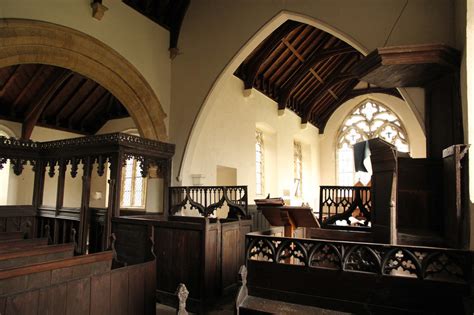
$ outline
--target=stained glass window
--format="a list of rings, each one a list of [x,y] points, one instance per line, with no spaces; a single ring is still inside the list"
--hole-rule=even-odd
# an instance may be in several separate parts
[[[354,172],[354,166],[352,146],[358,142],[375,138],[380,138],[396,146],[397,150],[401,152],[409,152],[409,143],[406,131],[401,121],[398,116],[386,107],[372,100],[368,99],[363,102],[352,111],[345,119],[340,129],[337,139],[337,166],[338,184],[344,186],[351,186],[360,181],[366,185],[370,180],[370,176],[366,173],[358,172]]]
[[[264,193],[264,150],[263,135],[262,131],[258,130],[256,130],[256,183],[256,195],[263,195]]]
[[[122,189],[121,208],[144,208],[146,199],[146,179],[141,176],[140,164],[137,160],[133,158],[127,159],[122,171]]]

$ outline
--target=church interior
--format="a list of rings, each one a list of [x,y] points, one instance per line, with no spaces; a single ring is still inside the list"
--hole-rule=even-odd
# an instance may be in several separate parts
[[[74,0],[0,0],[0,314],[379,314],[472,314],[474,310],[474,168],[468,154],[474,134],[474,0]]]

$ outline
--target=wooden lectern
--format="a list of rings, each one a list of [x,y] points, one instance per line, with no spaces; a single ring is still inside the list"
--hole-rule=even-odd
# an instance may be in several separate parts
[[[276,202],[272,203],[268,202],[268,199],[263,199],[255,201],[257,205],[257,209],[262,211],[262,213],[272,226],[284,226],[284,237],[294,237],[295,230],[300,227],[309,228],[316,228],[320,227],[319,223],[314,215],[313,216],[312,208],[299,206],[286,206],[281,203]]]

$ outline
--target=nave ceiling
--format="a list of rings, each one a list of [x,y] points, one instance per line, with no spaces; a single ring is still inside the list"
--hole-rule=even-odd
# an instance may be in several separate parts
[[[383,93],[402,98],[397,90],[392,88],[380,88],[361,81],[351,70],[364,56],[354,48],[340,39],[324,31],[303,23],[288,20],[273,32],[245,59],[234,74],[243,81],[245,89],[255,88],[277,102],[280,110],[287,108],[291,110],[301,117],[302,123],[310,123],[319,128],[322,133],[329,118],[336,109],[346,101],[357,96],[370,93]]]
[[[88,135],[94,134],[110,119],[129,117],[129,114],[123,105],[110,92],[94,81],[70,70],[54,66],[41,64],[19,64],[0,69],[0,118],[3,119],[22,123],[22,138],[29,139],[35,125]]]

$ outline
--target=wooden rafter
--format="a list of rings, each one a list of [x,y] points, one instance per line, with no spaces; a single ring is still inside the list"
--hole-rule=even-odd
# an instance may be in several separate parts
[[[315,119],[314,123],[319,129],[319,133],[323,133],[326,126],[326,124],[328,120],[337,108],[346,102],[353,97],[350,96],[351,90],[352,92],[354,88],[359,82],[358,80],[354,80],[349,82],[348,83],[345,87],[343,93],[340,93],[345,96],[343,97],[342,97],[336,102],[332,104],[326,108],[319,114],[317,119]]]
[[[320,52],[316,52],[303,62],[299,68],[290,78],[283,86],[280,92],[278,104],[279,104],[279,109],[283,109],[285,107],[292,90],[296,87],[301,80],[306,76],[309,70],[314,76],[317,80],[324,84],[324,82],[320,76],[316,72],[313,67],[320,62],[333,57],[343,54],[353,53],[354,49],[351,47],[343,47],[341,48],[332,48],[326,49]]]
[[[87,79],[80,87],[74,97],[71,98],[69,102],[65,103],[56,116],[56,125],[60,125],[62,121],[67,120],[68,118],[80,104],[82,104],[84,100],[87,96],[90,89],[94,87],[94,83]],[[85,94],[85,96],[79,96]]]
[[[96,85],[94,88],[81,103],[81,106],[80,106],[69,116],[68,121],[68,126],[73,127],[76,123],[78,121],[82,119],[83,117],[96,103],[97,102],[93,101],[97,94],[101,92],[102,90],[102,94],[99,98],[104,94],[108,93],[99,85]]]
[[[80,76],[75,76],[69,80],[69,84],[74,87],[69,89],[68,91],[62,91],[58,93],[58,97],[53,101],[49,102],[41,116],[41,120],[44,121],[51,120],[51,117],[56,115],[60,109],[64,104],[68,104],[74,97],[81,85],[88,80]]]
[[[345,81],[352,80],[356,79],[354,75],[350,74],[337,74],[337,75],[328,79],[324,85],[320,88],[318,92],[314,94],[308,102],[302,115],[302,123],[308,122],[312,113],[320,100],[326,93],[331,93],[331,92],[335,94],[332,90],[333,87]],[[343,100],[343,95],[340,97],[335,98],[337,104],[342,98]],[[358,80],[355,80],[357,85]]]
[[[25,96],[28,92],[29,93],[33,85],[37,82],[39,78],[43,73],[44,69],[42,65],[39,65],[36,69],[34,73],[23,88],[20,93],[16,96],[14,101],[11,105],[10,110],[12,114],[19,111],[15,110],[15,109],[19,103]]]
[[[54,95],[60,88],[67,79],[71,77],[72,72],[68,70],[63,69],[58,71],[59,73],[43,85],[43,91],[38,98],[38,101],[30,107],[28,112],[22,125],[22,133],[21,138],[26,140],[30,139],[33,129],[37,122],[39,117],[50,100]]]
[[[290,43],[284,39],[282,39],[282,41],[289,49],[300,61],[303,65],[306,63],[310,64],[311,62],[307,62]],[[291,92],[291,90],[288,91],[284,93],[286,94],[279,98],[282,100],[278,102],[279,104],[279,109],[284,109],[288,100],[288,98]],[[307,68],[309,71],[320,83],[325,84],[324,80],[321,77],[317,72],[318,71],[314,70],[311,66]],[[338,100],[338,97],[330,87],[326,90],[335,98],[333,99]],[[324,60],[331,57],[332,56],[327,57],[327,55],[323,56],[322,60]],[[353,48],[349,48],[351,49],[347,52],[344,53],[352,52],[355,52]],[[304,73],[299,75],[301,76],[305,76],[307,72]],[[336,53],[337,56],[341,53]],[[313,55],[317,55],[316,53]]]
[[[251,59],[249,63],[245,65],[244,82],[244,88],[249,89],[253,87],[259,69],[263,62],[280,43],[282,39],[288,35],[292,31],[300,25],[299,23],[292,21],[287,21],[270,35],[261,46],[258,47],[256,52],[254,58]]]
[[[14,69],[11,73],[8,78],[2,86],[0,90],[0,95],[3,95],[9,88],[14,81],[16,75],[20,70],[22,66],[21,64],[17,65],[16,65]]]
[[[82,120],[81,123],[81,129],[84,129],[87,124],[92,120],[95,120],[96,115],[98,115],[103,108],[102,106],[96,106],[90,110]],[[113,95],[109,93],[108,95],[108,99],[106,101],[107,103],[105,113],[109,112],[111,108],[111,104],[112,104],[114,100],[114,96]],[[101,117],[103,118],[99,121],[102,121],[108,117]],[[100,123],[97,125],[101,125]],[[101,115],[104,116],[106,115]]]

